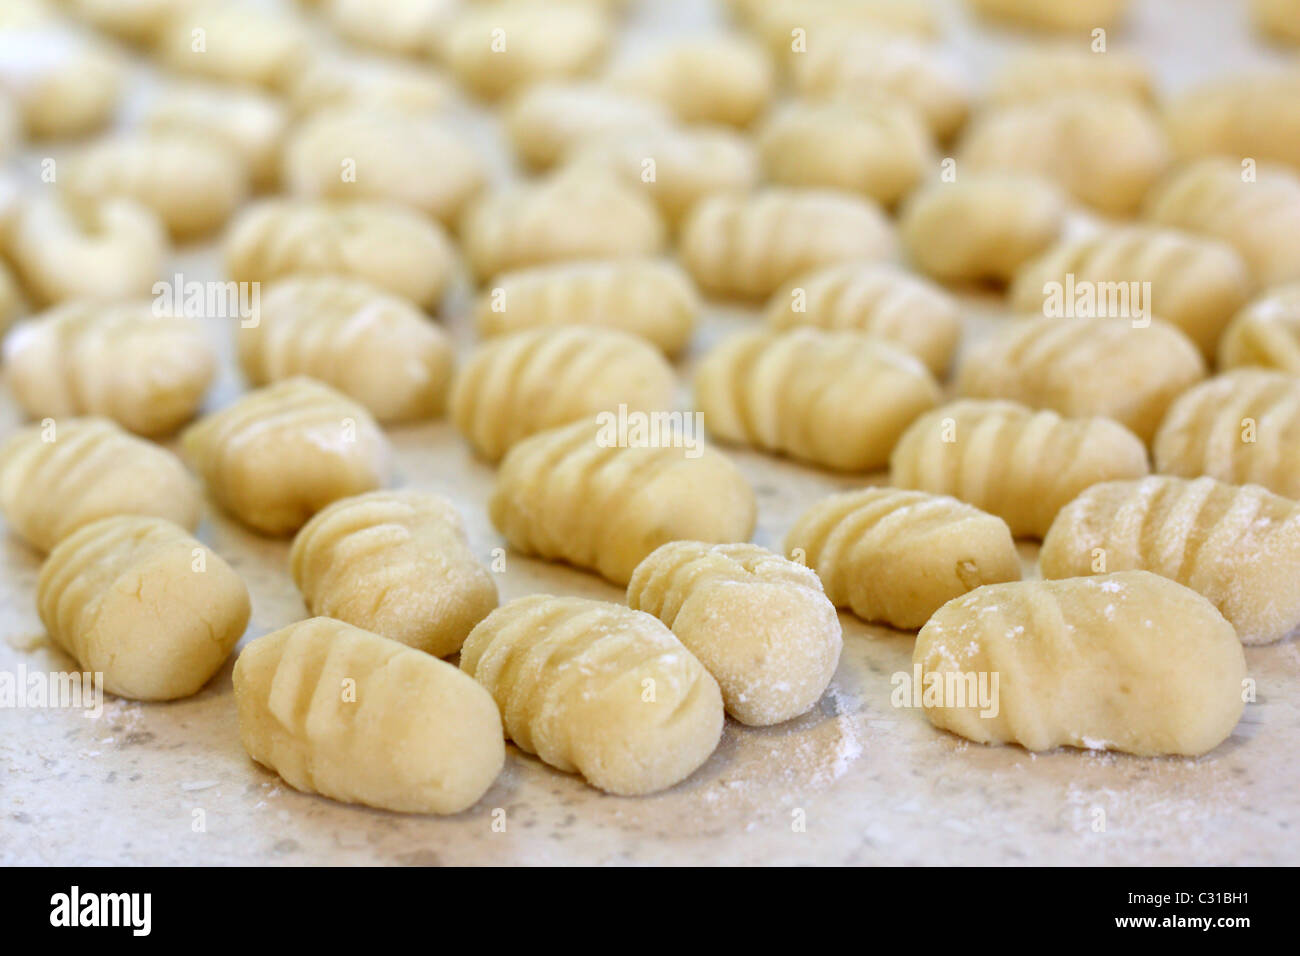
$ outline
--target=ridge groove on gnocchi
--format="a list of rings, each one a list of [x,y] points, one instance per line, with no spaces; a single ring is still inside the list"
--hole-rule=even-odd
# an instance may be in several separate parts
[[[1226,370],[1247,366],[1257,366],[1300,375],[1300,281],[1271,288],[1239,312],[1220,340],[1218,358],[1220,368]]]

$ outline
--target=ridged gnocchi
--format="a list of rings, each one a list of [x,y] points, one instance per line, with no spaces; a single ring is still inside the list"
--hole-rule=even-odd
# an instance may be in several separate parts
[[[1080,48],[1072,42],[1038,44],[1011,56],[996,69],[990,83],[989,98],[994,104],[1005,104],[1046,98],[1069,92],[1086,92],[1114,96],[1127,96],[1145,104],[1155,101],[1155,84],[1148,64],[1138,56],[1115,50],[1095,51]]]
[[[670,356],[683,350],[691,338],[700,310],[699,298],[689,278],[674,264],[662,260],[629,258],[616,260],[562,263],[503,274],[479,296],[473,312],[478,333],[486,338],[532,329],[578,326],[609,328],[639,336]]]
[[[704,291],[717,296],[750,299],[768,297],[786,282],[819,267],[851,260],[877,260],[894,258],[897,248],[892,226],[877,205],[867,199],[826,190],[792,189],[769,187],[745,197],[722,195],[705,198],[690,212],[682,226],[679,251],[684,264]]]
[[[1104,418],[1065,418],[1050,410],[1035,411],[1016,402],[968,400],[949,403],[917,419],[899,439],[890,457],[890,480],[895,486],[955,497],[1004,520],[1014,536],[1043,538],[1059,510],[1081,492],[1098,482],[1145,477],[1150,470],[1143,441],[1117,422]]]
[[[0,93],[13,98],[27,134],[36,139],[74,137],[94,132],[108,124],[117,110],[125,77],[124,59],[108,44],[91,35],[67,29],[54,19],[34,23],[0,24]]]
[[[248,382],[256,387],[302,374],[332,386],[362,404],[381,422],[401,422],[438,416],[443,412],[453,371],[454,353],[449,337],[411,303],[363,280],[329,275],[306,275],[277,280],[264,291],[256,324],[240,323],[235,333],[237,360]]]
[[[720,739],[724,718],[723,703],[717,682],[666,626],[650,615],[611,603],[538,594],[518,599],[493,612],[473,630],[462,651],[459,667],[486,688],[500,707],[506,735],[522,750],[563,771],[580,773],[593,787],[619,795],[642,795],[669,788],[692,774],[710,757]]]
[[[1180,328],[1209,358],[1229,321],[1247,301],[1253,288],[1248,266],[1229,244],[1169,228],[1143,225],[1116,226],[1082,238],[1064,240],[1029,262],[1017,273],[1008,295],[1012,308],[1023,313],[1043,312],[1049,289],[1092,291],[1095,318],[1136,319],[1139,308]]]
[[[981,15],[1033,28],[1063,32],[1110,28],[1119,22],[1128,8],[1129,0],[969,0],[972,7]]]
[[[185,456],[205,483],[211,496],[222,508],[253,529],[273,536],[296,531],[315,513],[337,499],[377,489],[386,482],[389,470],[389,446],[377,424],[362,406],[320,382],[299,376],[250,392],[226,408],[205,417],[184,431],[182,440]]]
[[[1243,710],[1244,654],[1232,627],[1208,600],[1182,585],[1142,570],[1054,581],[1026,581],[986,586],[944,605],[919,632],[912,657],[939,700],[922,703],[932,724],[979,743],[1016,743],[1033,752],[1067,746],[1095,750],[1115,750],[1143,756],[1174,754],[1197,756],[1213,749],[1231,734]],[[986,707],[961,691],[975,680],[999,678],[994,707]]]
[[[828,332],[803,326],[786,332],[744,331],[725,340],[701,361],[695,375],[696,403],[713,438],[747,445],[835,469],[867,472],[884,465],[895,442],[913,420],[940,402],[941,390],[920,360],[894,345],[853,332]]]
[[[9,389],[22,409],[33,418],[62,418],[88,414],[108,417],[129,430],[149,437],[170,433],[195,415],[216,373],[216,355],[198,320],[183,316],[157,315],[149,302],[111,304],[77,300],[17,323],[3,343]]]
[[[0,508],[11,531],[41,552],[48,552],[62,539],[84,525],[113,515],[132,514],[160,517],[191,531],[198,526],[201,507],[200,488],[176,456],[159,446],[129,434],[105,418],[73,418],[28,426],[13,433],[0,448]]]
[[[499,460],[514,444],[537,432],[593,416],[599,412],[620,410],[641,413],[672,410],[676,383],[672,368],[654,347],[629,334],[610,329],[563,327],[528,330],[493,339],[475,349],[457,374],[451,394],[450,417],[477,453],[491,461]]]
[[[252,609],[246,585],[224,560],[177,525],[157,517],[119,514],[84,525],[59,541],[43,564],[37,585],[37,609],[52,642],[71,655],[84,670],[102,674],[103,688],[118,696],[140,700],[170,700],[194,695],[220,668],[244,632]]]
[[[504,116],[505,129],[516,154],[526,165],[538,170],[552,167],[585,138],[603,135],[636,133],[642,130],[668,126],[671,122],[670,113],[656,102],[593,82],[540,83],[523,92],[506,108]]]
[[[1233,484],[1255,483],[1290,499],[1300,499],[1300,379],[1285,373],[1263,369],[1243,368],[1220,374],[1184,392],[1169,408],[1152,442],[1156,472],[1184,477],[1208,476]]]
[[[1294,68],[1226,77],[1190,90],[1170,102],[1165,111],[1165,126],[1176,153],[1182,157],[1221,155],[1237,159],[1273,160],[1300,167],[1300,112],[1293,107],[1300,98],[1300,68]]]
[[[170,18],[156,40],[154,51],[158,59],[171,70],[237,85],[252,85],[282,90],[311,57],[310,37],[303,23],[293,16],[246,0],[208,0],[185,8]]]
[[[785,553],[799,556],[817,572],[831,601],[868,621],[882,621],[903,630],[922,626],[938,608],[950,600],[982,585],[1021,579],[1020,560],[1009,528],[1003,520],[948,496],[888,488],[870,488],[833,495],[817,503],[800,517],[785,539]]]
[[[1141,329],[1114,319],[1027,318],[1015,320],[971,350],[959,366],[956,381],[958,395],[965,397],[1010,399],[1033,407],[1050,409],[1068,417],[1103,416],[1117,420],[1144,441],[1150,441],[1171,401],[1205,377],[1205,363],[1195,345],[1175,327],[1156,319]]]
[[[767,53],[761,46],[742,36],[731,34],[666,44],[613,69],[607,81],[615,88],[650,98],[666,105],[681,122],[719,124],[742,128],[747,127],[765,110],[773,97],[776,85],[775,70]]]
[[[1234,319],[1219,342],[1218,363],[1221,370],[1247,366],[1258,366],[1300,375],[1300,281],[1273,288],[1247,305]]]
[[[626,585],[638,563],[657,547],[673,540],[696,540],[713,543],[743,542],[751,538],[757,513],[754,492],[735,465],[718,450],[702,445],[688,446],[685,435],[675,431],[670,437],[679,443],[632,441],[598,420],[584,421],[538,433],[515,445],[502,461],[488,505],[491,521],[516,551],[596,571],[614,584]]]
[[[491,697],[456,668],[436,658],[340,621],[317,616],[288,626],[251,642],[240,654],[234,669],[234,689],[241,743],[249,756],[301,791],[319,793],[332,799],[407,813],[453,814],[471,807],[489,789],[505,763],[504,737],[499,713]]]
[[[388,0],[377,8],[371,0],[325,0],[323,12],[330,25],[339,35],[357,44],[390,53],[408,56],[426,55],[436,48],[436,37],[448,27],[458,5],[457,0]]]
[[[892,264],[848,262],[819,269],[793,280],[771,297],[766,310],[766,320],[773,329],[785,330],[807,325],[830,331],[861,332],[899,347],[920,359],[937,379],[945,376],[960,339],[962,326],[957,301],[938,287]]]
[[[378,491],[338,500],[313,516],[296,535],[288,558],[292,575],[310,614],[338,619],[441,658],[457,652],[473,627],[497,605],[497,588],[490,572],[478,562],[469,546],[463,522],[449,499],[415,491]]]
[[[1038,560],[1045,578],[1067,578],[1101,571],[1146,570],[1178,582],[1207,597],[1232,624],[1243,644],[1271,643],[1300,628],[1300,596],[1293,585],[1300,575],[1300,505],[1255,485],[1233,486],[1204,477],[1193,480],[1155,475],[1138,481],[1108,482],[1092,486],[1059,513],[1043,543]]]
[[[821,698],[836,670],[842,647],[842,631],[834,606],[829,601],[815,572],[754,544],[713,544],[678,540],[659,547],[638,565],[627,588],[628,607],[652,614],[666,624],[718,682],[727,713],[746,725],[765,726],[780,723],[806,712]]]
[[[365,280],[427,308],[436,304],[448,284],[454,264],[454,249],[445,232],[418,212],[395,204],[378,202],[289,199],[267,199],[245,208],[228,228],[224,251],[228,274],[237,281],[269,282],[294,274],[345,276]]]
[[[1052,183],[1030,176],[989,173],[960,177],[955,182],[935,182],[915,192],[900,211],[899,234],[908,258],[923,272],[942,281],[1009,282],[1025,262],[1042,253],[1060,238],[1065,225],[1068,206],[1063,195]]]

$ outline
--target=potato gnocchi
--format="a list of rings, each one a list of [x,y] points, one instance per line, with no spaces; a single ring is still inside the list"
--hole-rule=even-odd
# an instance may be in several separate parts
[[[738,35],[723,35],[715,37],[678,41],[661,47],[615,68],[607,80],[613,87],[663,103],[682,122],[726,125],[741,128],[747,127],[766,110],[774,95],[776,87],[775,69],[766,51],[753,41]]]
[[[1183,157],[1222,155],[1235,159],[1252,158],[1258,161],[1272,160],[1300,167],[1300,112],[1293,107],[1300,98],[1300,67],[1280,70],[1222,78],[1187,92],[1172,101],[1165,109],[1165,125],[1176,153]]]
[[[717,681],[656,617],[615,604],[569,597],[531,595],[497,609],[474,629],[461,652],[460,668],[486,688],[500,707],[506,734],[520,749],[563,771],[580,773],[591,786],[619,795],[642,795],[669,788],[692,774],[711,756],[720,738],[725,714]]]
[[[302,22],[290,15],[244,0],[210,0],[186,8],[170,18],[156,41],[155,54],[164,66],[177,72],[233,84],[283,89],[311,58],[310,38]]]
[[[1234,319],[1219,342],[1218,365],[1225,370],[1249,365],[1270,368],[1300,376],[1300,281],[1273,288],[1247,305]]]
[[[352,55],[316,57],[293,79],[287,94],[292,111],[301,116],[326,108],[359,108],[371,107],[385,111],[427,115],[446,109],[455,97],[454,85],[446,75],[422,63],[390,58]]]
[[[220,668],[246,628],[251,610],[247,587],[225,561],[176,524],[153,516],[117,515],[86,524],[59,541],[42,567],[37,586],[37,609],[52,642],[73,657],[84,670],[101,674],[105,691],[135,700],[172,700],[196,694]]]
[[[323,9],[328,22],[339,35],[355,43],[388,53],[409,56],[426,55],[436,48],[437,38],[449,25],[456,11],[458,0],[388,0],[378,8],[371,0],[327,0]]]
[[[1275,38],[1295,43],[1300,43],[1300,3],[1295,0],[1252,0],[1251,7],[1255,23],[1261,31]]]
[[[604,135],[631,134],[647,129],[666,127],[671,123],[670,113],[655,102],[593,82],[541,83],[521,93],[505,110],[504,119],[506,132],[517,155],[527,165],[535,169],[545,169],[554,165],[586,138]]]
[[[0,93],[9,96],[16,105],[27,135],[37,139],[71,138],[88,134],[107,126],[117,109],[125,79],[125,61],[113,47],[93,36],[67,29],[52,19],[44,22],[7,24],[0,21]]]
[[[980,15],[1038,29],[1064,32],[1087,31],[1098,28],[1108,29],[1116,25],[1124,16],[1129,5],[1128,0],[970,0],[971,5]]]
[[[950,497],[890,488],[871,488],[828,496],[803,514],[785,538],[785,553],[800,556],[820,576],[830,600],[867,621],[882,621],[900,629],[918,629],[944,603],[982,585],[1021,579],[1020,559],[1006,521]]]
[[[1155,84],[1148,65],[1137,56],[1116,50],[1100,52],[1080,48],[1073,42],[1036,44],[1011,56],[994,71],[988,96],[992,103],[1000,105],[1048,98],[1064,93],[1088,92],[1112,96],[1127,96],[1143,103],[1153,103],[1156,97]]]

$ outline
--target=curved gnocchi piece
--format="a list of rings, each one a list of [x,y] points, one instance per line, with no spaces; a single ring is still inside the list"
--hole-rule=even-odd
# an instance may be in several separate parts
[[[750,299],[769,296],[786,282],[819,267],[845,261],[891,259],[896,253],[896,242],[891,225],[878,206],[866,199],[826,190],[800,190],[771,187],[745,197],[721,195],[705,198],[688,214],[681,231],[679,255],[702,289],[717,296]]]
[[[748,726],[767,726],[787,721],[809,710],[821,698],[837,668],[842,646],[842,631],[834,606],[828,601],[815,572],[754,544],[712,544],[679,540],[659,547],[638,565],[628,586],[628,606],[657,616],[700,661],[719,684],[727,713]]]
[[[295,536],[289,557],[292,576],[311,614],[335,618],[442,658],[458,651],[472,628],[497,605],[497,589],[491,574],[476,559],[469,546],[463,522],[450,501],[440,496],[411,491],[378,491],[338,500],[313,516]]]
[[[1300,598],[1293,584],[1300,575],[1300,505],[1253,485],[1232,486],[1205,477],[1192,480],[1160,475],[1136,481],[1108,482],[1092,486],[1059,513],[1043,543],[1038,560],[1045,578],[1084,576],[1097,570],[1146,570],[1178,582],[1207,597],[1233,626],[1244,645],[1275,642],[1300,628]]]
[[[128,434],[113,423],[102,418],[76,418],[21,428],[0,445],[0,508],[10,529],[39,551],[47,552],[76,529],[98,520],[120,514],[135,514],[164,518],[192,532],[198,525],[201,508],[200,489],[178,458],[166,449]]]
[[[389,0],[378,8],[369,0],[326,0],[323,12],[330,26],[341,36],[354,43],[388,53],[409,56],[426,55],[436,48],[437,36],[447,29],[457,9],[457,0]]]
[[[249,527],[266,534],[277,535],[295,532],[316,512],[338,499],[380,488],[387,480],[389,468],[389,444],[368,412],[360,405],[322,383],[302,377],[288,379],[244,395],[233,404],[200,420],[182,434],[184,454],[205,482],[214,501]]]
[[[53,19],[34,23],[0,24],[0,93],[13,97],[27,134],[36,139],[69,138],[89,134],[109,124],[118,106],[125,77],[125,63],[117,50],[93,36],[67,29]]]
[[[346,276],[368,281],[423,307],[435,306],[448,284],[454,264],[454,248],[444,231],[419,213],[396,204],[359,201],[268,199],[247,207],[228,229],[224,252],[229,275],[237,281],[269,282],[294,274]]]
[[[1032,28],[1064,32],[1087,31],[1098,28],[1109,29],[1122,19],[1128,9],[1128,0],[970,0],[971,6],[981,15],[992,19],[1003,20]]]
[[[185,8],[169,19],[156,41],[155,54],[164,65],[174,71],[238,85],[252,85],[282,90],[311,57],[310,38],[303,23],[295,17],[242,0],[209,0]]]
[[[1119,423],[1106,418],[1064,418],[1052,411],[1035,411],[1014,402],[962,400],[941,407],[915,420],[895,446],[890,459],[892,485],[955,497],[1004,520],[1016,537],[1043,537],[1060,509],[1085,489],[1098,482],[1146,476],[1149,472],[1146,449],[1141,440]]]
[[[801,553],[822,580],[831,601],[867,621],[883,621],[899,629],[918,629],[944,603],[984,584],[1020,580],[1022,566],[1006,522],[950,497],[888,488],[869,488],[830,496],[803,513],[785,539],[785,551],[790,554]]]
[[[616,604],[569,597],[534,595],[513,601],[493,612],[470,633],[461,655],[460,668],[485,687],[500,706],[506,735],[522,750],[565,772],[579,772],[591,786],[619,795],[642,795],[669,788],[692,774],[710,757],[720,738],[725,714],[717,681],[657,618]]]
[[[332,799],[407,813],[454,814],[474,805],[489,788],[505,764],[504,739],[499,713],[490,696],[456,668],[432,656],[339,621],[317,616],[260,637],[243,649],[233,670],[240,739],[247,754],[300,791],[318,793]]]
[[[1065,746],[1152,756],[1166,754],[1200,755],[1213,749],[1231,733],[1243,711],[1242,685],[1247,673],[1241,646],[1232,627],[1208,600],[1181,585],[1142,570],[1055,581],[1026,581],[986,586],[944,605],[919,632],[912,658],[936,700],[923,699],[927,717],[937,727],[981,743],[1016,743],[1033,752]],[[985,709],[959,692],[984,675],[999,676],[996,706]],[[945,690],[956,685],[960,691],[950,696]]]
[[[1153,453],[1157,472],[1185,477],[1208,476],[1233,484],[1255,483],[1291,499],[1300,498],[1300,380],[1288,374],[1262,369],[1239,369],[1216,376],[1186,391],[1170,406],[1154,438]]]
[[[453,371],[454,351],[447,335],[412,304],[362,280],[326,275],[283,278],[269,286],[261,300],[257,324],[239,326],[235,334],[238,362],[249,384],[259,386],[300,375],[311,376],[363,404],[380,422],[401,422],[438,416],[443,412]]]
[[[1219,342],[1218,363],[1221,370],[1247,366],[1258,366],[1300,375],[1300,281],[1272,288],[1264,295],[1248,304],[1234,319]]]
[[[1300,44],[1300,4],[1295,0],[1252,0],[1251,7],[1254,22],[1261,31],[1277,39]]]
[[[942,392],[921,361],[896,346],[852,332],[828,332],[806,327],[780,333],[758,331],[739,333],[725,340],[701,361],[695,377],[696,402],[712,435],[727,442],[752,445],[768,452],[782,452],[804,461],[841,470],[869,471],[884,465],[896,440],[916,417],[938,404]]]
[[[1165,126],[1176,153],[1182,157],[1217,155],[1279,161],[1300,168],[1300,115],[1293,106],[1300,98],[1300,69],[1288,69],[1227,77],[1191,90],[1170,102],[1165,111]]]
[[[676,432],[656,444],[618,435],[618,429],[600,417],[535,434],[514,446],[500,465],[488,507],[492,522],[516,551],[596,571],[614,584],[626,585],[636,565],[658,546],[673,540],[697,540],[716,543],[747,541],[755,528],[756,503],[753,491],[734,464],[714,448],[686,443],[689,436]]]
[[[53,643],[71,655],[83,669],[103,675],[103,688],[118,696],[140,700],[170,700],[194,695],[220,668],[246,629],[251,609],[247,587],[225,561],[177,525],[157,517],[120,514],[87,524],[62,539],[53,549],[41,570],[37,586],[37,608]]]
[[[147,436],[169,434],[195,415],[216,373],[216,356],[199,322],[189,317],[156,315],[150,303],[107,304],[81,301],[68,303],[17,324],[5,340],[4,351],[10,389],[19,405],[32,418],[62,418],[88,414],[108,417],[129,430]]]
[[[1080,48],[1073,42],[1039,44],[1011,56],[994,71],[988,96],[991,102],[1000,105],[1048,98],[1064,93],[1088,92],[1112,96],[1126,96],[1148,105],[1156,100],[1155,84],[1148,64],[1140,57],[1116,50],[1096,53]]]
[[[480,336],[491,337],[534,329],[576,326],[608,328],[638,336],[671,356],[683,351],[690,339],[700,311],[700,300],[690,280],[674,263],[649,259],[622,259],[618,260],[563,263],[503,274],[477,300],[473,316]]]
[[[504,119],[506,132],[516,153],[525,164],[535,169],[545,169],[554,165],[584,139],[601,135],[628,134],[668,126],[671,122],[670,113],[656,102],[594,82],[540,83],[521,93],[506,109]]]
[[[616,88],[664,103],[681,122],[719,124],[742,128],[749,126],[768,106],[776,90],[775,69],[766,51],[752,40],[736,35],[721,35],[666,44],[613,70],[607,81]]]
[[[1032,407],[1049,409],[1069,417],[1103,416],[1119,421],[1145,442],[1150,442],[1163,415],[1177,396],[1205,377],[1205,363],[1195,345],[1175,327],[1156,319],[1142,329],[1114,319],[1027,318],[1014,320],[972,350],[960,364],[956,379],[957,393],[964,397],[1009,399]]]
[[[1093,311],[1101,318],[1126,318],[1137,312],[1138,289],[1150,291],[1142,303],[1149,313],[1179,327],[1209,358],[1232,316],[1247,302],[1253,287],[1246,263],[1229,244],[1172,229],[1136,225],[1111,228],[1084,238],[1063,240],[1039,257],[1026,263],[1016,276],[1008,294],[1013,309],[1024,313],[1042,312],[1051,293],[1072,289],[1095,293]]]
[[[610,329],[566,327],[519,332],[491,340],[474,351],[458,373],[452,389],[450,415],[458,429],[479,454],[492,461],[498,460],[516,443],[537,432],[610,411],[647,412],[672,410],[676,382],[673,370],[657,350],[633,336]]]

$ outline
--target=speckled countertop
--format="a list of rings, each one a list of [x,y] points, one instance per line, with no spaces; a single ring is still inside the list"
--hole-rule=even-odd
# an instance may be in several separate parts
[[[987,748],[934,730],[918,711],[891,707],[891,674],[909,670],[912,636],[842,617],[846,644],[838,674],[817,709],[783,726],[757,730],[728,722],[720,748],[702,769],[673,790],[641,799],[606,796],[510,747],[505,771],[474,809],[452,818],[403,817],[297,793],[246,757],[237,738],[230,664],[197,696],[165,705],[108,699],[98,720],[74,711],[0,708],[0,864],[909,864],[1296,864],[1300,854],[1300,647],[1294,639],[1245,651],[1258,696],[1228,741],[1202,759],[1143,759],[1111,754],[1062,751],[1035,756],[1015,747]],[[1251,43],[1236,5],[1215,0],[1139,0],[1129,44],[1150,57],[1168,87],[1265,56]],[[392,429],[400,485],[446,493],[458,502],[481,559],[501,545],[483,510],[493,471],[472,458],[447,424]],[[286,571],[288,543],[262,539],[210,511],[198,533],[246,579],[254,602],[247,640],[306,616]],[[39,557],[6,535],[0,539],[0,672],[67,670],[71,663],[46,643],[32,603]],[[776,548],[795,517],[821,495],[863,483],[739,451],[734,456],[759,493],[758,543]],[[497,581],[503,601],[541,590],[621,601],[623,592],[587,574],[510,555]],[[629,42],[717,22],[711,4],[664,0],[636,12]],[[954,15],[953,42],[979,74],[1012,41],[973,30],[950,2]],[[215,256],[199,248],[178,253],[173,266],[189,279],[217,278]],[[694,353],[747,320],[744,313],[714,309],[708,314]],[[221,407],[241,390],[228,361],[207,407]],[[462,348],[468,344],[462,288],[445,312]],[[0,396],[0,436],[19,422],[11,402]],[[972,333],[987,324],[988,303],[972,301]],[[213,321],[210,333],[228,357],[228,331]],[[1035,548],[1021,545],[1030,567]]]

